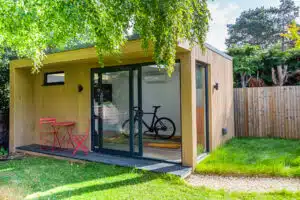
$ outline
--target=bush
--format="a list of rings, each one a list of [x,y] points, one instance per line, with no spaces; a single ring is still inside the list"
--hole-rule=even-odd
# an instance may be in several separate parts
[[[3,147],[1,147],[0,150],[0,156],[7,156],[8,155],[8,151]]]

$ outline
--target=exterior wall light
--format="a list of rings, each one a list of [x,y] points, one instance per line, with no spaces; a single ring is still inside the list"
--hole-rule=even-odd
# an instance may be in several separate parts
[[[217,90],[219,89],[219,83],[217,81],[213,87],[216,91]]]
[[[83,90],[83,86],[80,84],[78,84],[78,92],[82,92]]]

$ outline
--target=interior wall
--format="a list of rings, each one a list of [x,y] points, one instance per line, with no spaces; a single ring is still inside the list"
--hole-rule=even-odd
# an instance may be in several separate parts
[[[165,117],[169,118],[174,122],[176,127],[176,131],[175,136],[181,136],[181,118],[180,113],[181,109],[180,102],[180,65],[179,63],[174,66],[174,72],[170,78],[166,73],[162,72],[164,77],[166,77],[165,81],[161,82],[157,81],[157,82],[153,81],[153,82],[146,81],[147,76],[149,76],[149,73],[158,71],[159,70],[152,67],[146,66],[142,67],[142,86],[143,90],[142,94],[143,98],[142,100],[144,112],[154,112],[153,106],[156,105],[161,106],[158,111],[157,116],[160,117]],[[142,118],[150,125],[152,119],[152,115],[146,115]]]
[[[176,64],[174,72],[170,78],[165,72],[161,72],[165,78],[165,81],[146,81],[147,77],[153,72],[157,72],[159,69],[147,66],[142,66],[142,96],[143,112],[154,112],[153,106],[157,105],[161,106],[157,114],[158,117],[167,117],[171,119],[175,124],[176,128],[176,136],[181,136],[180,105],[180,73],[179,75],[180,65]],[[114,108],[110,109],[110,114],[113,114],[115,119],[115,126],[108,126],[108,123],[104,125],[104,129],[108,130],[119,129],[125,120],[129,119],[129,115],[128,111],[129,105],[129,95],[120,95],[120,93],[127,92],[129,91],[129,73],[126,71],[124,71],[121,76],[118,71],[119,77],[111,80],[112,88],[112,104],[114,104],[109,106]],[[137,87],[138,89],[137,80],[137,74],[135,74],[134,81],[134,106],[138,106],[137,97]],[[149,115],[145,114],[142,119],[149,125],[151,124],[153,115]],[[143,131],[146,131],[146,127],[143,126]]]

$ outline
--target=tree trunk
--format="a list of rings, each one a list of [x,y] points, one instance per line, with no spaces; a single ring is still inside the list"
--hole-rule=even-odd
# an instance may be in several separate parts
[[[278,65],[276,69],[276,71],[273,67],[272,70],[272,80],[274,84],[275,85],[282,86],[286,83],[287,79],[287,67],[288,69],[287,65]]]
[[[240,73],[241,83],[242,88],[246,88],[247,84],[246,78],[246,74],[244,73]]]

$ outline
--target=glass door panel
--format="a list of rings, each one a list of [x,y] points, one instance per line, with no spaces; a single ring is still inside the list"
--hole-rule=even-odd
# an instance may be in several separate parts
[[[93,130],[92,138],[93,146],[95,151],[99,150],[100,151],[123,152],[130,155],[140,155],[139,141],[138,118],[139,118],[135,111],[139,105],[138,91],[138,71],[131,68],[123,68],[115,69],[111,68],[109,69],[95,69],[92,73],[92,109],[93,117],[92,126]]]
[[[102,73],[102,90],[103,100],[99,106],[99,112],[102,116],[102,132],[103,144],[102,148],[107,149],[125,151],[129,151],[130,144],[129,143],[129,133],[123,133],[122,126],[125,121],[130,119],[129,118],[129,71],[118,71],[116,72],[110,72]]]
[[[208,151],[208,147],[209,143],[208,144],[207,129],[207,122],[208,124],[207,117],[207,87],[207,69],[205,65],[196,64],[196,105],[197,105],[196,109],[197,117],[196,115],[197,131],[197,155],[199,155],[207,151]]]

